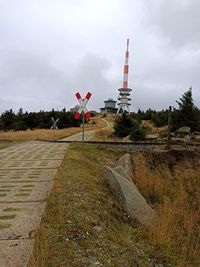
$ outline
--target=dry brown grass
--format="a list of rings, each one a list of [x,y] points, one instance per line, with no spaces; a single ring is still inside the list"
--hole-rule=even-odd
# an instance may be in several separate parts
[[[54,140],[61,139],[68,136],[78,133],[82,131],[82,128],[77,127],[79,128],[68,128],[56,130],[44,129],[36,129],[32,131],[31,130],[23,131],[10,131],[8,132],[0,131],[0,140],[8,140],[13,141],[11,140],[19,141],[40,140]],[[85,125],[85,131],[98,129],[106,126],[106,123],[98,116],[91,119],[89,123]]]
[[[195,167],[191,161],[184,160],[174,166],[173,170],[170,170],[166,164],[162,164],[155,166],[152,165],[152,161],[150,160],[142,154],[138,154],[133,157],[135,169],[134,179],[140,190],[146,198],[156,209],[160,217],[160,223],[152,229],[148,234],[150,241],[155,249],[151,252],[155,260],[160,260],[164,263],[170,263],[174,266],[184,267],[185,266],[200,266],[200,202],[199,198],[200,194],[200,183],[199,178],[200,168],[200,159],[195,160]]]
[[[102,114],[101,117],[104,118],[109,122],[114,123],[117,116],[120,116],[116,114],[108,114],[110,113],[106,114],[106,116],[105,118]]]
[[[142,124],[143,126],[147,126],[151,131],[151,133],[159,133],[159,134],[163,132],[166,132],[167,128],[167,126],[160,127],[156,127],[154,123],[152,121],[148,120],[142,120]]]
[[[14,131],[5,132],[1,131],[0,134],[0,140],[16,140],[20,141],[39,140],[53,140],[60,139],[73,134],[80,132],[82,130],[79,128],[68,128],[66,129],[59,130],[41,129],[36,129],[32,131],[31,130],[23,131],[18,131],[14,132]]]
[[[122,139],[115,136],[113,136],[113,129],[107,128],[108,129],[103,129],[97,130],[93,138],[91,139],[94,141],[100,141],[107,142],[111,141],[112,142],[117,141],[115,142],[120,141],[122,141]]]

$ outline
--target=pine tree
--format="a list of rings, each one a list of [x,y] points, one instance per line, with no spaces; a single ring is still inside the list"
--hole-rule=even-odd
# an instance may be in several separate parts
[[[129,135],[131,131],[132,127],[137,128],[139,127],[139,123],[130,116],[125,113],[123,113],[122,116],[117,117],[116,121],[115,119],[114,130],[115,130],[114,134],[119,137],[125,137]]]
[[[200,130],[200,112],[199,110],[194,104],[192,96],[192,88],[189,89],[189,90],[184,93],[177,103],[179,108],[174,112],[177,112],[176,116],[173,117],[175,118],[173,124],[175,124],[176,127],[173,128],[177,128],[185,126],[190,127],[192,131]]]

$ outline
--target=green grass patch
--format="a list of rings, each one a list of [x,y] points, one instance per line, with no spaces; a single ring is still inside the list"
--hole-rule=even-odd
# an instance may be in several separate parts
[[[20,189],[19,192],[32,192],[32,189]]]
[[[11,224],[0,224],[0,229],[6,229],[11,227]]]
[[[12,190],[6,189],[0,189],[0,192],[10,192]]]
[[[15,215],[2,215],[1,217],[0,215],[0,220],[6,220],[13,219],[17,216]]]
[[[4,212],[13,212],[20,211],[20,209],[18,208],[7,208],[2,211]]]
[[[30,185],[24,185],[21,187],[26,188],[32,188],[36,186],[34,185],[28,184]]]
[[[16,197],[20,197],[29,196],[29,193],[19,193],[15,194]]]
[[[5,185],[7,186],[2,186],[2,188],[14,188],[16,186],[14,185]]]

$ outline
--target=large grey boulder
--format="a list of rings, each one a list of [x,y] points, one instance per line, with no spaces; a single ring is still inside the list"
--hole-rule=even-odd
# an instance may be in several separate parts
[[[127,180],[132,182],[132,178],[131,177],[123,167],[119,165],[119,166],[114,167],[115,172],[116,171],[122,176],[127,179]]]
[[[128,175],[132,178],[133,175],[132,162],[130,154],[128,154],[128,153],[124,155],[116,162],[115,167],[121,166]]]
[[[157,223],[158,219],[157,215],[151,207],[149,206],[144,198],[139,192],[137,188],[134,183],[129,181],[122,176],[117,172],[111,168],[107,166],[105,166],[103,170],[103,172],[106,182],[108,185],[110,189],[116,197],[120,205],[133,221],[137,220],[138,221],[143,225],[147,227],[153,226],[153,225]]]

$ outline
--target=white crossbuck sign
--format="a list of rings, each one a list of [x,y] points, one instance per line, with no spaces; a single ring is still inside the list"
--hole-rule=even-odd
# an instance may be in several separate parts
[[[82,99],[80,94],[79,92],[75,94],[78,101],[79,101],[80,107],[78,111],[76,112],[74,117],[77,119],[79,119],[82,112],[83,113],[85,114],[85,117],[87,120],[90,119],[90,114],[87,109],[86,106],[92,94],[89,91],[87,94],[85,98],[86,99]]]
[[[57,124],[59,120],[59,118],[56,119],[56,120],[52,117],[51,119],[53,124],[52,125],[50,129],[58,130],[58,128]]]

